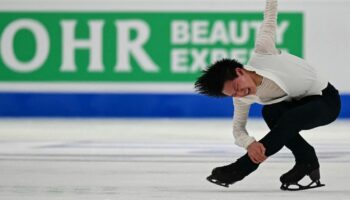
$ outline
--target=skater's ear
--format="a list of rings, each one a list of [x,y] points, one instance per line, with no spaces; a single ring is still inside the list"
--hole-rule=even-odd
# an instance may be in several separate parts
[[[244,75],[244,69],[242,68],[236,68],[235,71],[237,75],[237,76],[241,76]]]

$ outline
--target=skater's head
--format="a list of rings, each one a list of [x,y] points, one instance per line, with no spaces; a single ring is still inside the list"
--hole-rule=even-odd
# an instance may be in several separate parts
[[[252,94],[256,94],[256,84],[254,81],[253,76],[254,72],[251,72],[244,69],[241,63],[233,59],[222,59],[209,66],[206,70],[203,70],[201,75],[195,83],[195,87],[196,91],[202,94],[215,97],[224,97],[228,96],[235,97],[243,97]]]

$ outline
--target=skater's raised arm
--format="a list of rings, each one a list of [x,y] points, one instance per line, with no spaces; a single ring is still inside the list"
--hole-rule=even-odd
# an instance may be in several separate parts
[[[266,4],[264,14],[264,18],[263,23],[260,28],[259,32],[256,39],[255,46],[255,52],[261,54],[270,54],[268,55],[278,54],[279,52],[275,45],[275,40],[277,25],[277,10],[278,4],[277,0],[266,0]]]

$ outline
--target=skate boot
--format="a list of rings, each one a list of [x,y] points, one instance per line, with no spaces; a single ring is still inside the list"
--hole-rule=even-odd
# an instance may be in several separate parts
[[[232,163],[232,164],[220,167],[214,168],[211,175],[207,177],[207,180],[213,183],[224,187],[228,187],[232,184],[243,179],[245,176],[249,174],[244,172],[240,169],[238,167],[236,163]]]
[[[313,163],[309,164],[301,163],[296,163],[292,169],[280,177],[280,181],[282,182],[281,189],[284,190],[295,191],[321,187],[326,185],[320,183],[320,174],[318,162]],[[303,179],[306,175],[310,177],[311,181],[311,183],[305,186],[298,183],[301,179]]]

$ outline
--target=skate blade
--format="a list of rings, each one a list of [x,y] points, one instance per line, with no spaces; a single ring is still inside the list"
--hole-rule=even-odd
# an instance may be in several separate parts
[[[216,179],[211,175],[207,177],[207,180],[210,182],[220,186],[228,188],[229,186],[229,184],[220,182],[220,181]]]
[[[312,189],[325,186],[325,184],[321,184],[320,182],[311,182],[309,185],[305,186],[298,184],[282,184],[281,186],[281,190],[288,191],[296,191]],[[299,188],[291,188],[288,186],[296,186]],[[312,185],[314,183],[317,185]]]

